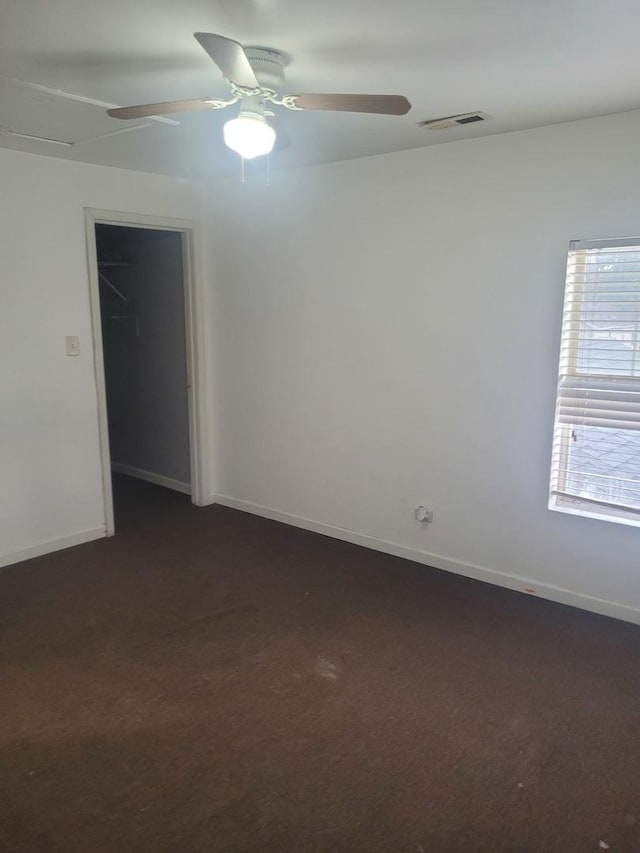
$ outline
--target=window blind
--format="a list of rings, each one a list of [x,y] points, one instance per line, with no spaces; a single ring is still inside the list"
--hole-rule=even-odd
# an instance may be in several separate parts
[[[617,508],[625,515],[640,513],[640,238],[634,239],[576,242],[571,244],[568,258],[551,476],[552,505],[557,509],[567,504],[609,508],[609,514]]]

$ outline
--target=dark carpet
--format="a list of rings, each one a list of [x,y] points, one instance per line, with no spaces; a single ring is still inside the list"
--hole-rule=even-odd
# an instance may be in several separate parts
[[[0,573],[2,640],[0,764],[0,849],[9,853],[258,853],[361,853],[537,852],[640,851],[640,632],[639,628],[454,576],[224,508],[195,509],[184,496],[134,481],[118,482],[117,536],[14,566]]]

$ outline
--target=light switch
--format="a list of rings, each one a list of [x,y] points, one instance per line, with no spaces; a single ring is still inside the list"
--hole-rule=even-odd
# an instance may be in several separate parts
[[[79,356],[79,336],[66,336],[66,352],[67,356]]]

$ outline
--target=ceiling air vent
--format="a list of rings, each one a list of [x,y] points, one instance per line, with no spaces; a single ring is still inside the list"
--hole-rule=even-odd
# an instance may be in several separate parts
[[[487,114],[479,111],[474,112],[418,122],[418,126],[432,130],[443,130],[451,128],[485,121],[490,118]]]

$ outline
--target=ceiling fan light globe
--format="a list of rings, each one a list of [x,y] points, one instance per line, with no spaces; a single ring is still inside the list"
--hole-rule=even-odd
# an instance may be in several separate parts
[[[272,151],[276,138],[276,132],[263,118],[258,116],[241,115],[229,121],[224,125],[223,132],[224,141],[227,146],[245,159],[251,159],[268,154]]]

